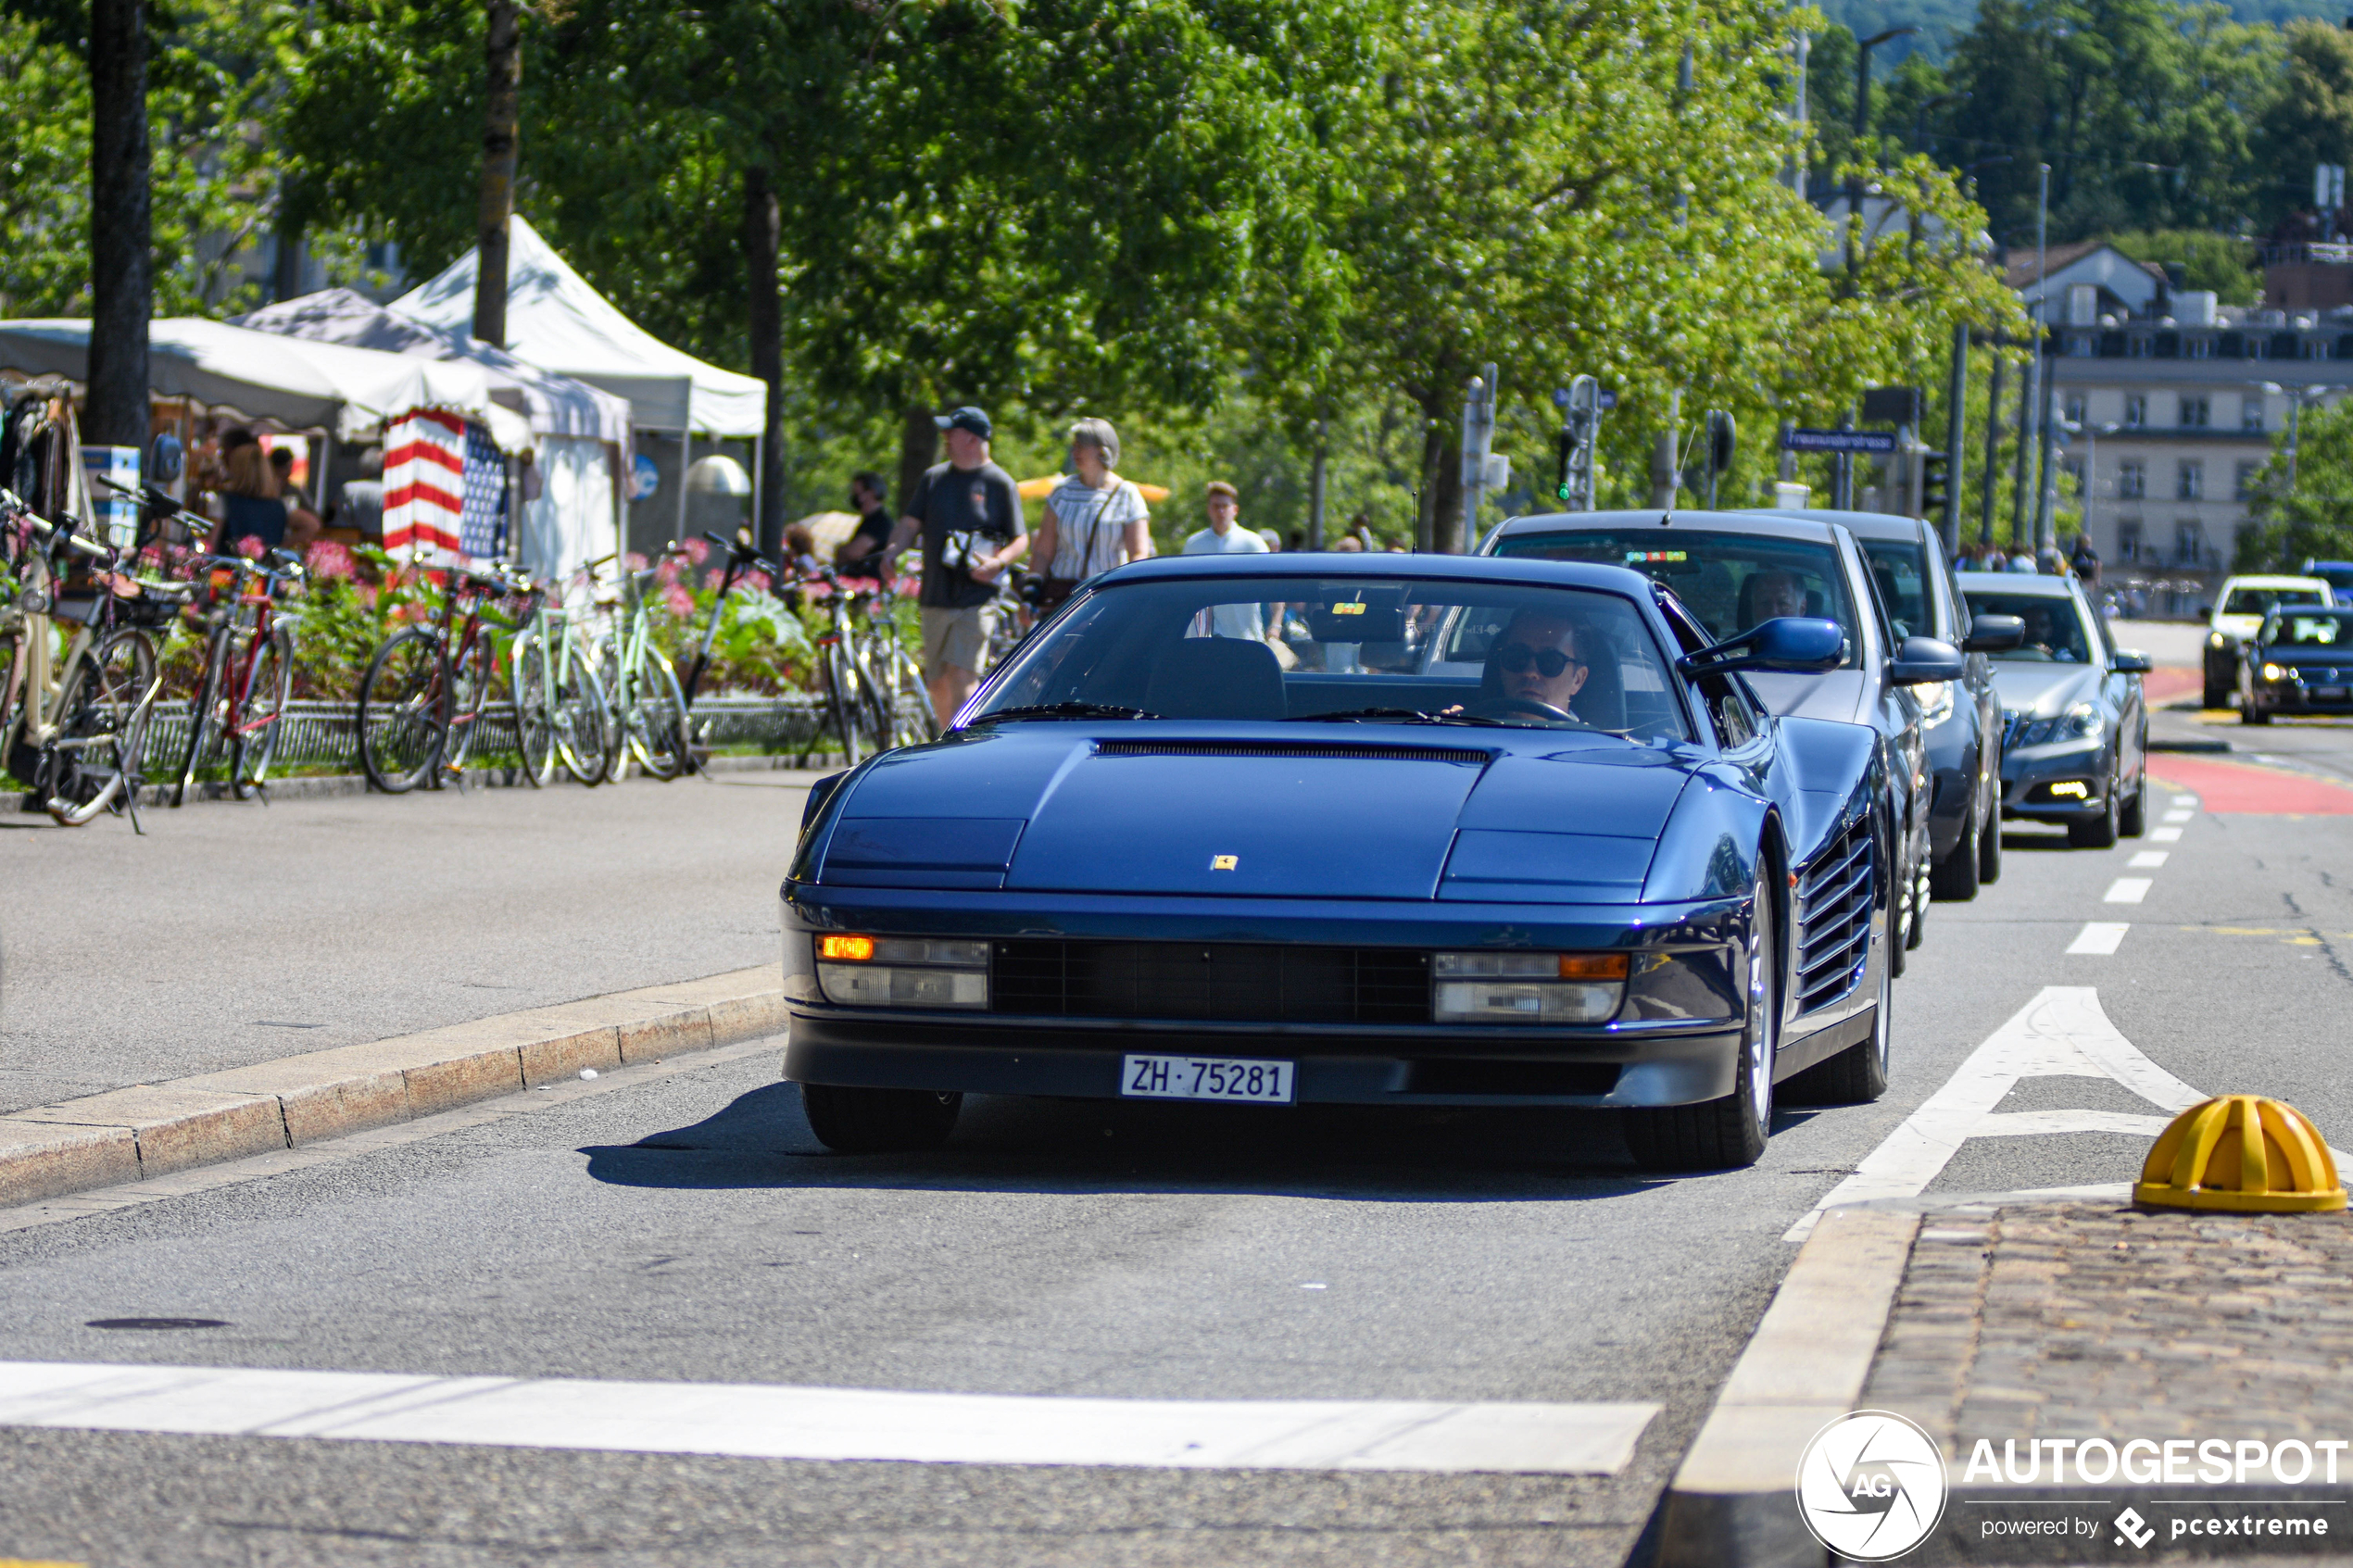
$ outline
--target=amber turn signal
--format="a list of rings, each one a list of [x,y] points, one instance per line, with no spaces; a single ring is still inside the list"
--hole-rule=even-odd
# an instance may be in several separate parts
[[[1578,955],[1566,954],[1559,956],[1558,972],[1561,979],[1587,981],[1624,981],[1629,973],[1629,959],[1625,953]]]
[[[828,935],[819,937],[818,957],[824,960],[864,962],[873,960],[875,946],[874,938],[864,935]]]

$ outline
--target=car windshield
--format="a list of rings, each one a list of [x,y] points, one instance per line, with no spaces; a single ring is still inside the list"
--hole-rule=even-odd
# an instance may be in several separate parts
[[[2307,588],[2262,588],[2243,586],[2233,589],[2226,596],[2220,614],[2259,616],[2279,606],[2319,606],[2325,602],[2321,590]]]
[[[1896,638],[1933,634],[1934,629],[1928,604],[1923,549],[1917,542],[1862,541],[1866,557]]]
[[[1678,529],[1594,530],[1509,535],[1500,542],[1499,555],[1621,565],[1643,572],[1674,592],[1716,640],[1725,640],[1766,620],[1782,616],[1825,617],[1835,621],[1848,636],[1845,662],[1853,663],[1858,644],[1856,617],[1836,551],[1828,544],[1754,535]]]
[[[1663,657],[1633,602],[1610,593],[1567,587],[1437,582],[1398,576],[1206,578],[1114,583],[1096,590],[1024,647],[969,722],[1063,719],[1369,721],[1604,731],[1645,741],[1690,738]]]
[[[2328,646],[2353,643],[2353,612],[2290,613],[2282,617],[2271,639],[2272,646]]]
[[[1992,654],[1995,660],[2036,662],[2087,663],[2092,661],[2084,626],[2072,599],[2046,596],[1970,591],[1966,596],[1971,618],[1983,615],[2015,615],[2025,623],[2025,638],[2020,646]]]

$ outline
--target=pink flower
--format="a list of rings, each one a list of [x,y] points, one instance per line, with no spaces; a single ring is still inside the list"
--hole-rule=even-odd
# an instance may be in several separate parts
[[[683,570],[683,564],[678,557],[665,555],[656,569],[656,582],[665,586],[673,585],[679,582]]]
[[[258,536],[248,534],[240,537],[235,544],[235,552],[246,559],[258,559],[265,554],[266,546]]]
[[[699,538],[686,540],[683,546],[686,558],[695,565],[703,565],[708,558],[710,552],[707,542]]]
[[[690,618],[696,613],[696,604],[692,594],[685,586],[673,583],[662,596],[662,601],[670,610],[683,618]]]
[[[356,575],[357,559],[346,546],[336,541],[323,540],[311,546],[306,556],[307,564],[313,574],[321,579],[349,581]]]
[[[642,571],[648,566],[648,559],[643,554],[633,551],[625,555],[625,565],[628,571]]]
[[[772,580],[766,572],[756,570],[746,572],[742,582],[755,593],[766,594],[772,591]]]
[[[432,611],[430,607],[420,601],[412,601],[400,607],[400,616],[411,623],[422,623],[431,619]]]

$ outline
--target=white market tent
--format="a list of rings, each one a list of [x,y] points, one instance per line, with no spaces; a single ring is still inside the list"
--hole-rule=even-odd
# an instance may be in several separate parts
[[[612,551],[625,535],[618,475],[628,470],[634,409],[626,398],[540,367],[460,331],[446,331],[389,309],[349,289],[334,288],[270,306],[237,319],[238,324],[284,336],[336,344],[422,358],[481,365],[502,398],[520,405],[538,439],[536,492],[522,505],[519,543],[522,563],[542,576],[564,578],[591,559]]]
[[[630,399],[639,428],[723,437],[757,438],[764,428],[766,383],[707,363],[661,342],[625,317],[563,260],[519,215],[510,220],[507,314],[508,349],[523,360]],[[469,252],[439,275],[393,303],[392,310],[447,332],[467,332],[472,324],[479,252]]]

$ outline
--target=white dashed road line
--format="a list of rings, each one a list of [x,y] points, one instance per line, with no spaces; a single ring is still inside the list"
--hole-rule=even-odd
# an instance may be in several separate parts
[[[2137,904],[2143,902],[2153,883],[2153,879],[2143,877],[2120,877],[2113,881],[2104,897],[2104,902],[2113,904]]]
[[[2169,852],[2160,850],[2144,850],[2133,854],[2128,863],[2132,869],[2154,869],[2162,867],[2169,859]]]
[[[1151,1400],[931,1393],[773,1386],[411,1375],[233,1368],[0,1362],[0,1424],[194,1435],[275,1436],[827,1461],[1181,1468],[1616,1474],[1629,1463],[1640,1435],[1663,1407],[1646,1403],[1610,1404]]]
[[[2149,831],[2147,836],[2149,841],[2158,843],[2172,843],[2179,842],[2183,835],[2183,829],[2177,826],[2161,826]]]
[[[2070,955],[2112,956],[2117,952],[2125,935],[2131,929],[2128,922],[2087,922],[2066,951]]]

